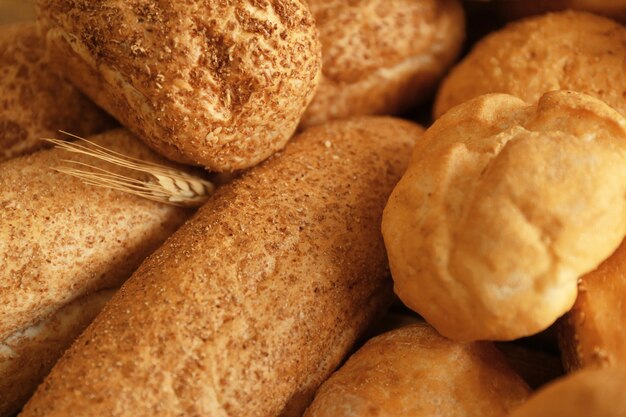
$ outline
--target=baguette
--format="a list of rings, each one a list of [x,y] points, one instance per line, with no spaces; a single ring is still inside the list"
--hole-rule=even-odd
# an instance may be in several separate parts
[[[623,92],[626,81],[626,28],[610,19],[582,12],[567,11],[539,16],[512,23],[480,40],[462,62],[452,69],[441,85],[435,102],[434,115],[439,117],[453,107],[480,95],[490,93],[504,93],[513,95],[533,104],[546,92],[556,90],[571,90],[581,92],[598,98],[626,116],[626,97]]]
[[[378,225],[387,196],[405,168],[412,144],[422,129],[409,122],[387,118],[362,118],[312,128],[295,138],[284,152],[219,189],[209,202],[138,269],[90,326],[60,360],[22,412],[22,416],[165,416],[198,415],[252,417],[301,415],[319,384],[333,371],[365,328],[391,304],[392,294],[384,248]]]
[[[428,325],[423,323],[397,329],[371,339],[321,386],[303,417],[397,417],[445,416],[464,417],[501,417],[524,402],[530,394],[530,389],[523,380],[508,367],[504,358],[492,344],[486,342],[464,343],[454,342],[444,338]]]
[[[510,340],[537,333],[547,328],[572,307],[576,298],[578,278],[594,269],[619,246],[626,232],[626,119],[601,101],[581,93],[558,91],[547,93],[534,105],[528,105],[518,98],[500,94],[481,96],[456,107],[435,122],[416,145],[409,168],[395,189],[385,209],[382,227],[396,292],[406,305],[417,312],[446,337],[459,340]]]
[[[465,35],[463,8],[457,0],[367,0],[356,2],[348,2],[344,0],[306,0],[315,18],[322,46],[322,78],[314,98],[301,119],[301,127],[323,123],[329,120],[369,114],[397,114],[407,110],[427,98],[433,92],[437,82],[454,60],[459,52]]]
[[[213,171],[230,171],[252,166],[283,147],[294,131],[318,84],[321,67],[321,51],[313,19],[305,5],[298,0],[239,0],[235,1],[195,0],[185,2],[144,0],[123,1],[61,0],[41,0],[38,4],[39,21],[45,29],[53,64],[81,90],[159,153],[172,160],[202,165]]]
[[[565,368],[571,371],[586,367],[597,367],[621,365],[626,367],[626,337],[623,324],[626,323],[626,305],[624,301],[626,294],[626,243],[622,243],[615,253],[604,262],[595,270],[582,277],[579,283],[578,297],[573,307],[559,323],[559,341],[561,348],[563,361]]]
[[[52,136],[60,129],[71,130],[78,135],[83,136],[99,133],[114,125],[114,121],[69,83],[51,70],[45,51],[45,40],[37,34],[35,23],[19,23],[0,27],[0,161],[31,153],[47,145],[41,138]]]
[[[16,332],[0,342],[0,416],[12,416],[22,407],[62,354],[94,318],[113,294],[115,290],[104,290],[92,293],[73,301],[34,325]]]

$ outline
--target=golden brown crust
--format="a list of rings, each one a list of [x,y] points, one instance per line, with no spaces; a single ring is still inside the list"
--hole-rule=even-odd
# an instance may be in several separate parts
[[[62,67],[72,82],[151,146],[170,159],[203,165],[211,170],[226,171],[248,167],[257,163],[283,147],[294,131],[317,86],[321,65],[321,51],[313,20],[307,8],[297,0],[193,0],[170,2],[151,0],[120,1],[116,0],[94,1],[41,0],[39,4],[40,21],[46,26],[48,44],[56,66]]]
[[[453,342],[441,336],[427,324],[418,324],[401,328],[373,338],[349,358],[347,362],[322,385],[304,417],[411,417],[434,416],[476,417],[502,417],[526,400],[531,391],[522,379],[509,368],[501,354],[492,344],[484,342],[466,343]]]
[[[301,120],[301,126],[309,126],[330,120],[368,114],[396,114],[425,99],[434,88],[436,83],[457,56],[465,35],[464,13],[458,0],[370,0],[355,2],[348,2],[344,0],[307,0],[316,22],[322,44],[323,76],[314,98]]]
[[[545,94],[536,105],[528,105],[515,97],[499,94],[481,96],[454,108],[435,122],[416,145],[410,166],[392,194],[385,210],[382,227],[396,291],[405,304],[420,314],[447,337],[462,340],[508,340],[536,333],[546,328],[571,307],[575,300],[577,278],[595,268],[617,248],[626,232],[626,119],[601,101],[580,93],[559,91]]]
[[[544,92],[555,90],[570,90],[582,92],[601,99],[626,117],[626,28],[612,20],[586,13],[568,11],[531,18],[510,24],[503,29],[488,36],[476,44],[468,56],[452,70],[441,86],[435,104],[434,114],[437,118],[451,108],[481,94],[492,93],[507,93],[521,98],[529,103],[535,103]]]
[[[560,343],[565,367],[570,370],[591,366],[606,366],[621,365],[626,366],[626,346],[624,332],[624,323],[626,323],[626,250],[626,243],[622,243],[615,253],[595,270],[581,278],[578,286],[579,290],[576,302],[571,310],[560,323]]]
[[[219,189],[213,198],[138,269],[56,366],[24,410],[23,416],[101,415],[122,416],[153,415],[198,415],[251,417],[300,416],[318,386],[338,364],[367,325],[390,304],[392,294],[383,242],[378,226],[386,198],[407,164],[411,146],[422,130],[412,123],[388,118],[372,118],[338,122],[310,129],[290,143],[284,152]]]
[[[517,19],[521,17],[539,14],[551,11],[556,11],[570,9],[590,12],[602,15],[618,20],[622,22],[626,22],[626,0],[536,0],[532,1],[524,0],[497,0],[493,2],[498,5],[498,9],[502,12],[504,16],[510,19]]]
[[[58,130],[65,130],[81,136],[89,135],[100,132],[113,125],[114,121],[69,83],[54,73],[45,57],[44,39],[37,34],[36,25],[32,23],[23,23],[0,27],[0,161],[33,152],[47,145],[40,138],[54,136]]]
[[[589,369],[580,371],[555,381],[538,392],[525,403],[508,416],[510,417],[623,417],[626,413],[626,373],[626,369],[621,367],[602,369]]]
[[[14,333],[0,343],[0,394],[0,416],[12,416],[23,406],[62,354],[94,318],[113,294],[114,290],[103,290],[82,297],[61,308],[51,316],[32,326]]]
[[[0,165],[0,274],[0,341],[18,330],[35,323],[48,316],[71,300],[99,289],[116,287],[129,277],[146,256],[159,246],[191,213],[187,210],[154,202],[117,191],[85,185],[81,180],[53,170],[65,159],[84,162],[120,173],[125,172],[101,161],[56,149],[51,149],[7,161]],[[154,161],[163,161],[126,130],[115,130],[93,137],[93,142],[133,157]]]

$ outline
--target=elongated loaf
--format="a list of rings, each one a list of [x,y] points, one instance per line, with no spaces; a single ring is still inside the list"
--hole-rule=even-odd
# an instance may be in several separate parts
[[[117,191],[87,185],[78,179],[53,169],[64,165],[64,158],[121,173],[125,171],[98,160],[58,149],[51,149],[7,161],[0,165],[0,275],[0,341],[19,330],[37,323],[74,299],[101,289],[119,286],[138,267],[142,260],[161,244],[191,213],[186,209],[161,204]],[[92,138],[95,143],[136,158],[152,161],[163,161],[126,130],[115,130]]]
[[[45,27],[53,63],[79,88],[157,151],[169,158],[182,162],[199,164],[216,171],[228,171],[252,166],[283,147],[294,131],[318,84],[321,67],[321,50],[313,19],[307,7],[300,0],[196,0],[164,2],[155,0],[99,1],[42,0],[38,3],[40,23]]]
[[[201,415],[251,417],[300,416],[320,383],[333,371],[368,324],[390,304],[392,295],[384,247],[379,227],[385,201],[407,164],[411,147],[422,129],[409,122],[387,118],[363,118],[312,128],[295,138],[284,152],[220,189],[210,201],[141,266],[58,363],[26,407],[22,416],[93,416]]]
[[[45,39],[37,34],[35,22],[0,26],[0,161],[21,155],[31,153],[47,145],[41,137],[50,137],[56,134],[57,130],[66,130],[81,136],[89,135],[100,132],[113,125],[114,121],[67,81],[54,73],[45,54]]]
[[[578,297],[573,307],[559,323],[559,338],[564,366],[569,370],[592,366],[610,366],[619,365],[626,366],[626,336],[624,332],[624,323],[626,323],[626,250],[626,243],[622,243],[612,256],[600,265],[597,269],[582,277],[579,283]]]
[[[306,0],[315,18],[321,41],[323,62],[321,82],[313,100],[302,117],[301,125],[308,126],[325,122],[329,120],[369,114],[397,114],[426,99],[433,92],[437,82],[454,60],[460,50],[465,34],[465,26],[463,10],[458,0],[368,0],[353,2],[342,0]]]
[[[304,417],[428,417],[432,416],[477,417],[501,417],[525,401],[530,393],[530,389],[522,379],[509,368],[503,356],[490,342],[463,343],[451,341],[443,337],[427,324],[422,323],[397,329],[371,339],[322,385]]]
[[[94,318],[113,294],[115,290],[102,290],[84,296],[64,306],[50,316],[31,326],[16,332],[0,342],[0,416],[12,416],[22,407],[62,354]]]
[[[572,307],[576,298],[578,278],[595,268],[617,248],[626,234],[626,119],[600,100],[575,92],[557,91],[543,95],[537,104],[529,105],[515,97],[499,94],[481,96],[456,107],[436,121],[417,143],[408,170],[395,189],[385,209],[382,226],[396,292],[405,304],[420,314],[446,337],[462,340],[511,340],[544,330]]]
[[[529,103],[534,103],[546,92],[556,90],[571,90],[585,93],[604,101],[626,117],[626,28],[609,19],[583,12],[566,11],[539,16],[512,23],[502,29],[487,36],[476,44],[473,49],[450,73],[442,83],[435,102],[434,114],[437,118],[453,107],[479,95],[490,93],[507,93],[521,98]]]
[[[540,390],[525,403],[512,412],[508,417],[623,417],[626,413],[626,397],[624,393],[626,389],[626,368],[622,367],[583,370],[567,376],[553,382]]]

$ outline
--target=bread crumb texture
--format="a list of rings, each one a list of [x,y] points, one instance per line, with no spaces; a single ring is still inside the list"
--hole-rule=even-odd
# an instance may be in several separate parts
[[[536,333],[546,328],[572,307],[576,297],[578,277],[594,269],[618,247],[626,232],[626,120],[617,112],[597,99],[575,92],[559,91],[545,94],[536,105],[528,105],[518,98],[502,94],[484,95],[458,106],[437,120],[416,145],[408,171],[396,187],[386,207],[382,225],[397,295],[410,307],[419,313],[446,337],[463,340],[508,340]]]
[[[487,36],[476,44],[466,58],[454,68],[442,84],[435,105],[434,114],[437,118],[451,108],[481,94],[492,93],[507,93],[518,97],[529,103],[534,103],[546,92],[556,90],[571,90],[585,93],[598,98],[626,116],[626,28],[609,19],[583,12],[566,11],[548,14],[511,23],[503,29]]]
[[[299,0],[189,0],[170,2],[151,0],[44,0],[39,2],[39,16],[46,29],[48,43],[57,66],[62,67],[73,83],[164,156],[182,162],[199,164],[216,171],[229,171],[254,165],[283,147],[294,131],[317,86],[321,68],[321,50],[313,19],[306,7]]]
[[[54,73],[45,54],[45,39],[38,35],[35,23],[20,23],[0,27],[0,161],[33,152],[48,145],[40,138],[54,136],[58,130],[66,130],[78,135],[84,136],[100,132],[114,125],[114,121],[67,81]]]

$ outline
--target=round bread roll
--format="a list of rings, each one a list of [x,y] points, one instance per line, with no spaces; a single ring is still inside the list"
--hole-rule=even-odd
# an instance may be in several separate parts
[[[510,19],[514,19],[526,16],[544,13],[550,11],[555,11],[569,9],[586,11],[607,16],[621,21],[626,23],[626,0],[525,0],[495,0],[499,9],[504,15]]]
[[[620,368],[593,369],[585,370],[569,375],[550,384],[538,392],[525,403],[511,413],[508,417],[623,417],[626,413],[626,368]]]
[[[230,171],[254,165],[283,147],[294,132],[302,114],[312,98],[320,77],[321,49],[313,19],[307,7],[298,0],[259,1],[255,0],[221,1],[197,0],[182,2],[160,2],[153,0],[119,1],[115,0],[91,1],[42,0],[38,4],[40,21],[45,28],[53,63],[80,89],[161,154],[176,161],[198,164],[215,171]]]
[[[521,98],[529,103],[535,103],[543,93],[554,90],[571,90],[585,93],[602,100],[626,117],[626,28],[612,20],[582,12],[567,11],[531,18],[510,24],[503,29],[488,36],[476,44],[467,57],[451,71],[440,87],[434,109],[434,117],[439,117],[452,107],[482,94],[491,93],[507,93]]]
[[[119,174],[131,175],[139,180],[141,175],[86,156],[55,148],[3,162],[0,167],[0,274],[0,341],[19,330],[35,324],[75,299],[98,290],[118,286],[131,275],[147,255],[153,251],[191,215],[190,210],[162,204],[119,191],[86,185],[82,180],[53,169],[66,164],[64,159],[84,163]],[[152,162],[163,161],[126,130],[115,130],[90,138],[94,143],[129,156]]]
[[[95,317],[113,294],[115,290],[102,290],[82,297],[64,306],[49,317],[32,326],[19,330],[0,342],[0,400],[0,416],[6,417],[15,415],[32,394],[62,354]]]
[[[456,107],[436,121],[416,144],[409,168],[395,189],[385,209],[382,226],[396,292],[403,302],[421,315],[446,337],[459,340],[509,340],[533,334],[545,329],[572,306],[576,298],[578,278],[595,268],[617,248],[626,232],[626,119],[599,100],[577,92],[558,91],[544,94],[536,105],[528,105],[514,96],[499,94],[481,96]]]
[[[370,340],[321,386],[304,417],[426,417],[435,416],[466,417],[502,417],[525,401],[530,393],[530,389],[522,379],[509,368],[499,351],[489,342],[462,343],[450,341],[441,336],[427,324],[417,324],[391,331]]]
[[[53,72],[45,55],[45,40],[37,34],[35,23],[23,23],[0,27],[0,161],[33,152],[48,145],[41,138],[53,136],[59,130],[68,130],[80,136],[84,136],[100,132],[113,125],[114,121],[69,83]]]
[[[626,267],[626,242],[623,242],[616,252],[604,262],[595,270],[581,278],[578,286],[579,290],[577,300],[573,307],[559,324],[559,338],[564,366],[569,370],[573,370],[589,366],[608,366],[619,365],[626,366],[626,337],[624,333],[624,325],[626,321]]]
[[[312,128],[295,138],[284,152],[219,189],[213,197],[138,269],[58,363],[25,408],[21,416],[179,416],[184,415],[252,417],[301,416],[317,388],[339,364],[359,336],[391,304],[392,294],[386,257],[379,225],[386,199],[408,163],[411,147],[422,130],[413,123],[389,118],[361,118]]]
[[[308,126],[355,115],[378,114],[397,114],[409,108],[425,98],[434,89],[437,82],[457,56],[465,35],[464,14],[458,0],[368,0],[353,2],[342,0],[306,0],[315,18],[322,45],[323,73],[322,80],[314,98],[302,118],[301,125]]]

